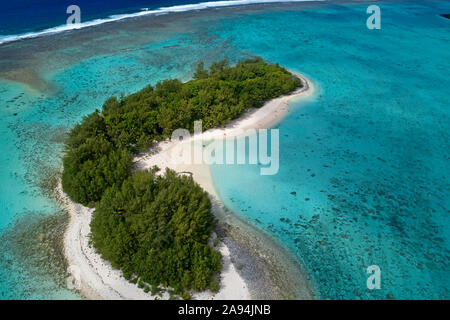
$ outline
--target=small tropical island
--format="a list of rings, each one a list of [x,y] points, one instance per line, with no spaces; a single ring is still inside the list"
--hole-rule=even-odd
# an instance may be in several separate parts
[[[62,189],[72,202],[91,208],[90,243],[104,260],[108,260],[113,268],[121,270],[123,277],[143,290],[154,294],[166,289],[171,298],[179,297],[189,299],[191,293],[208,289],[216,293],[220,288],[221,254],[209,241],[216,225],[209,194],[199,186],[191,176],[181,175],[168,168],[162,173],[156,165],[148,170],[136,170],[133,160],[136,155],[169,138],[176,128],[185,128],[192,132],[194,121],[202,120],[204,130],[225,125],[251,108],[259,108],[272,99],[297,91],[305,86],[305,82],[277,64],[269,64],[257,57],[230,66],[227,60],[213,63],[207,70],[202,62],[198,64],[193,80],[183,83],[178,80],[165,80],[127,96],[108,98],[102,108],[87,116],[70,131],[65,143],[65,155],[63,159]]]

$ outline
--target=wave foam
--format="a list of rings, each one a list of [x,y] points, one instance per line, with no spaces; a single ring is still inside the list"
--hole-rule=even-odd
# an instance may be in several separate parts
[[[157,9],[151,10],[147,8],[142,8],[142,11],[136,13],[112,15],[107,18],[101,19],[97,19],[85,22],[79,24],[63,25],[42,30],[41,31],[24,33],[25,34],[0,36],[0,45],[6,43],[31,38],[49,35],[66,31],[84,28],[120,20],[147,15],[157,15],[169,13],[182,12],[200,10],[211,8],[217,8],[221,7],[245,5],[252,4],[277,3],[284,2],[298,2],[321,1],[325,0],[246,0],[231,0],[229,1],[216,1],[204,2],[193,4],[179,5],[168,7],[162,7]]]

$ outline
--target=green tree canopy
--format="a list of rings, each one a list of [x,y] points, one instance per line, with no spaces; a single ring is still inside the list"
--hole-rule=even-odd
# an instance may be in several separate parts
[[[156,286],[160,284],[172,286],[179,293],[187,289],[203,290],[208,287],[213,279],[212,276],[221,269],[221,254],[206,244],[213,225],[210,201],[206,193],[190,177],[177,175],[174,171],[169,170],[162,176],[157,176],[155,169],[150,171],[141,171],[126,179],[120,187],[116,185],[108,189],[94,211],[91,225],[92,243],[105,260],[109,260],[113,267],[122,269],[125,274],[138,276],[142,281]]]
[[[160,285],[173,287],[177,293],[182,294],[188,289],[202,290],[208,287],[218,289],[218,284],[212,275],[221,269],[221,254],[206,244],[214,222],[210,202],[206,194],[191,178],[178,176],[172,171],[167,171],[164,176],[156,176],[156,169],[132,174],[133,155],[151,146],[152,142],[170,137],[174,129],[183,128],[192,131],[194,121],[203,120],[203,130],[222,125],[238,117],[250,107],[259,107],[268,100],[288,93],[303,85],[299,79],[280,66],[265,63],[259,57],[230,66],[227,60],[214,62],[207,71],[201,61],[198,65],[193,80],[183,83],[178,80],[164,80],[128,96],[112,97],[106,100],[101,111],[97,110],[86,117],[70,131],[65,144],[66,151],[63,161],[62,187],[71,199],[84,205],[96,206],[91,226],[93,244],[104,259],[111,261],[113,267],[121,268],[126,278],[138,277],[141,288],[144,282],[152,285],[152,291]]]
[[[154,87],[149,85],[138,92],[119,99],[112,97],[106,100],[101,111],[96,111],[83,119],[70,133],[66,143],[66,155],[64,159],[63,189],[72,199],[85,205],[91,205],[100,200],[105,190],[115,184],[121,185],[122,181],[129,175],[132,164],[132,155],[149,147],[153,141],[168,138],[176,128],[184,128],[192,131],[194,120],[203,120],[203,130],[225,124],[238,117],[250,107],[261,107],[265,101],[290,92],[302,85],[300,79],[294,77],[285,69],[277,65],[267,64],[259,58],[242,61],[235,66],[230,66],[227,60],[213,63],[207,71],[204,67],[203,61],[199,63],[193,80],[183,83],[178,80],[165,80],[157,83]],[[115,167],[112,174],[106,172]]]

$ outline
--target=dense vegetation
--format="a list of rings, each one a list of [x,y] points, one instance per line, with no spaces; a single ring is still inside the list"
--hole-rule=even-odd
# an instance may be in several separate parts
[[[70,132],[66,141],[66,153],[63,159],[64,170],[62,177],[63,189],[73,201],[96,207],[91,225],[92,243],[104,259],[111,261],[113,267],[122,269],[124,276],[132,281],[139,281],[140,286],[149,290],[148,283],[155,291],[158,285],[171,286],[179,294],[185,294],[186,290],[218,289],[218,282],[212,276],[221,269],[220,254],[206,244],[213,224],[210,201],[206,194],[191,178],[178,176],[172,171],[168,171],[162,176],[156,176],[156,169],[132,174],[133,155],[149,147],[154,141],[168,138],[177,127],[193,130],[194,120],[202,120],[204,130],[225,124],[240,115],[250,107],[260,107],[267,100],[290,92],[302,85],[300,80],[278,65],[270,65],[257,58],[239,63],[231,68],[225,60],[212,64],[208,71],[200,62],[191,82],[182,83],[177,80],[165,80],[126,97],[110,98],[105,102],[101,111],[97,110],[88,116]]]
[[[103,106],[102,111],[97,111],[87,117],[71,131],[66,142],[66,154],[63,160],[64,170],[62,181],[64,190],[74,201],[87,205],[91,205],[100,200],[105,190],[115,184],[119,185],[129,176],[132,165],[132,155],[151,146],[152,141],[164,139],[170,136],[174,129],[180,128],[193,129],[194,120],[203,120],[203,130],[224,124],[237,117],[250,107],[260,107],[267,100],[292,91],[301,85],[301,81],[279,66],[267,64],[258,58],[239,63],[233,67],[228,66],[227,60],[212,64],[209,70],[205,70],[202,63],[199,64],[194,76],[194,80],[184,83],[177,80],[167,80],[157,83],[155,87],[149,86],[134,94],[124,97],[119,100],[114,97],[108,99]]]
[[[113,267],[122,269],[124,276],[129,279],[134,275],[139,275],[139,281],[150,285],[155,289],[160,284],[174,288],[175,293],[182,294],[188,289],[201,290],[208,288],[217,290],[216,280],[212,276],[221,269],[221,254],[207,244],[214,218],[210,212],[211,204],[207,195],[190,177],[179,176],[173,171],[166,171],[165,176],[155,176],[156,168],[150,171],[141,171],[126,179],[120,187],[116,185],[108,189],[96,207],[91,225],[92,242],[104,259],[111,261]]]

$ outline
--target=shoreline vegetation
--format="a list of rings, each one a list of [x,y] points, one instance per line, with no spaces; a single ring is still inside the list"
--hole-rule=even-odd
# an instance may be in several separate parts
[[[70,265],[78,269],[71,272],[81,283],[81,291],[84,296],[95,299],[146,299],[150,298],[245,299],[262,297],[291,298],[313,298],[307,275],[303,274],[292,279],[296,283],[301,282],[301,293],[287,288],[293,283],[271,284],[272,290],[255,284],[259,281],[247,281],[251,272],[234,260],[234,252],[243,259],[247,256],[255,263],[260,259],[277,268],[276,273],[293,274],[290,270],[281,270],[275,254],[262,258],[261,249],[250,248],[252,241],[246,240],[251,254],[242,255],[242,229],[246,222],[238,223],[221,203],[215,191],[207,165],[173,165],[169,154],[178,142],[165,140],[175,128],[184,127],[192,131],[192,121],[199,119],[204,121],[208,138],[226,134],[233,135],[233,130],[254,127],[269,127],[280,121],[288,109],[287,101],[291,98],[311,94],[313,88],[307,80],[276,65],[270,65],[257,58],[239,63],[234,67],[229,67],[226,60],[213,64],[208,71],[199,63],[193,80],[183,84],[176,80],[168,80],[121,99],[110,98],[106,102],[101,113],[97,111],[87,117],[71,132],[67,141],[62,180],[58,193],[71,214],[71,220],[65,239],[65,252]],[[262,276],[270,282],[275,279],[273,273]],[[174,172],[191,172],[191,177],[180,175]],[[93,187],[91,182],[97,179],[103,182]],[[259,264],[261,274],[269,269]],[[291,261],[292,269],[300,270],[295,262]],[[78,204],[70,200],[68,196],[82,203]],[[264,294],[258,293],[261,289],[267,289]]]

